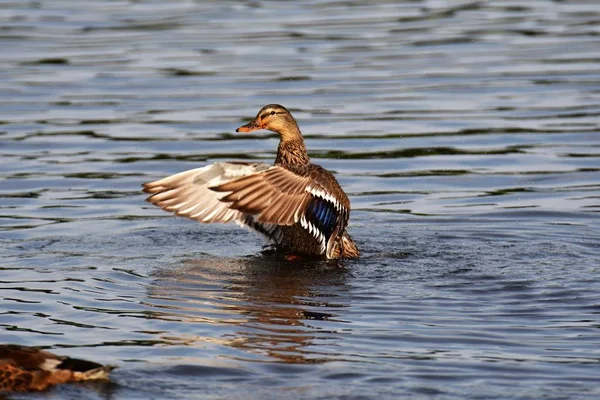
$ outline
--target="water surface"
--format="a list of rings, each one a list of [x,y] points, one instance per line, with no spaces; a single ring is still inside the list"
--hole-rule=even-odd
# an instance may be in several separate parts
[[[21,343],[119,366],[111,384],[73,385],[26,397],[97,399],[282,398],[595,399],[599,396],[600,277],[600,108],[599,5],[584,1],[476,2],[432,1],[388,2],[310,1],[134,2],[49,0],[42,2],[0,2],[0,270],[0,341]],[[233,131],[268,103],[283,103],[298,119],[313,161],[333,171],[353,202],[350,231],[364,254],[358,261],[291,263],[261,254],[261,239],[234,226],[203,225],[171,216],[145,203],[141,183],[220,160],[274,160],[277,137],[270,133],[237,134]]]

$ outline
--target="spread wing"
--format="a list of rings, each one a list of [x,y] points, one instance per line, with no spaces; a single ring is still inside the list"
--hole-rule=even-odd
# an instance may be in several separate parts
[[[324,252],[331,253],[336,238],[342,234],[347,224],[350,209],[349,200],[333,176],[327,171],[318,165],[301,165],[299,166],[274,166],[262,171],[218,185],[209,187],[216,192],[224,192],[225,196],[221,197],[220,201],[228,204],[229,208],[254,216],[255,220],[262,223],[280,225],[291,225],[298,223],[319,241]]]
[[[242,212],[229,208],[227,204],[220,201],[221,194],[208,189],[209,187],[221,184],[236,178],[242,177],[269,168],[269,165],[260,163],[249,164],[243,163],[224,163],[218,162],[204,167],[186,171],[152,182],[144,183],[144,192],[151,194],[147,201],[177,215],[193,219],[204,223],[219,222],[224,223],[236,220],[241,220],[245,217]]]
[[[205,223],[216,222],[226,223],[232,221],[257,231],[276,243],[280,243],[283,235],[280,227],[293,225],[298,223],[321,244],[322,252],[330,257],[333,251],[335,240],[342,235],[347,224],[350,210],[349,200],[331,173],[317,165],[272,166],[262,163],[223,163],[219,162],[208,166],[179,173],[154,182],[144,184],[144,191],[152,195],[146,200],[172,213]]]
[[[166,211],[204,223],[226,223],[231,221],[254,230],[277,243],[281,240],[281,233],[275,225],[261,223],[255,220],[253,216],[230,207],[220,199],[225,195],[209,189],[210,187],[228,182],[232,180],[266,170],[271,166],[261,163],[246,163],[218,162],[204,167],[186,171],[152,182],[143,184],[144,192],[151,194],[146,200],[160,207]]]

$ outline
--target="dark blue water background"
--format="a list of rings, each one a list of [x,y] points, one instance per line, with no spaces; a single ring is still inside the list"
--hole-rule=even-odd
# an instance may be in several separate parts
[[[27,344],[119,366],[112,384],[68,386],[30,397],[48,399],[283,399],[398,399],[598,399],[600,393],[600,5],[594,1],[218,1],[13,1],[0,1],[0,341]],[[219,160],[273,160],[278,139],[271,133],[237,134],[233,131],[266,103],[280,103],[290,108],[299,121],[313,160],[334,172],[353,203],[350,231],[364,253],[360,259],[339,264],[312,262],[286,263],[260,255],[260,239],[234,226],[203,225],[171,216],[143,202],[140,183]]]

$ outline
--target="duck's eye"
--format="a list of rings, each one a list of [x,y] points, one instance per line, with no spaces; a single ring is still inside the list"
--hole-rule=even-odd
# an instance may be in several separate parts
[[[277,113],[275,111],[271,111],[270,115],[274,115]]]

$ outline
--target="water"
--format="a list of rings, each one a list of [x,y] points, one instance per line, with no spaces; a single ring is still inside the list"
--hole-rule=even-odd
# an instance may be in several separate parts
[[[44,2],[0,1],[0,250],[1,342],[15,342],[117,365],[112,384],[66,386],[35,397],[91,399],[287,398],[590,399],[599,398],[600,258],[600,28],[600,5],[592,1],[468,1],[352,2],[320,1],[274,2],[138,2],[49,0]],[[141,183],[219,160],[274,160],[277,138],[270,133],[237,134],[233,131],[267,103],[280,103],[291,109],[301,125],[313,161],[335,172],[353,204],[350,232],[364,253],[358,261],[286,263],[260,254],[260,239],[233,226],[203,225],[168,215],[142,201]]]

